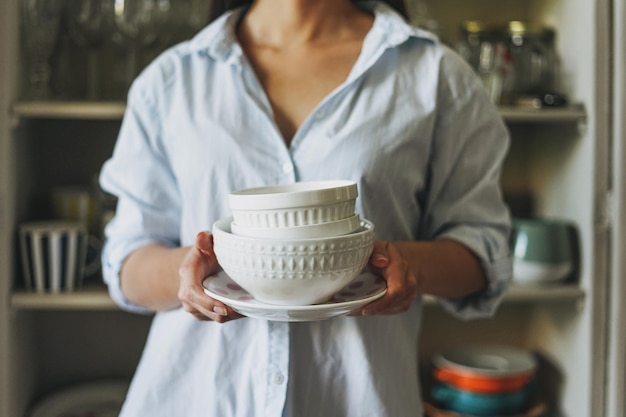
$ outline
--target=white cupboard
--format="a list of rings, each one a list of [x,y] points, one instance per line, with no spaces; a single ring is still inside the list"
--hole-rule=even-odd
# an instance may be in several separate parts
[[[624,287],[616,277],[624,269],[611,250],[624,246],[617,234],[623,230],[624,192],[615,191],[617,187],[624,188],[619,161],[624,152],[623,146],[614,146],[624,125],[624,53],[618,45],[624,45],[624,6],[616,0],[443,0],[427,0],[429,14],[440,22],[442,31],[453,39],[463,19],[484,19],[498,22],[519,19],[550,25],[557,29],[557,49],[561,58],[562,85],[572,104],[565,109],[527,110],[505,107],[500,109],[512,132],[513,143],[502,181],[506,191],[531,193],[539,216],[566,218],[576,224],[580,233],[581,258],[577,280],[566,285],[537,288],[513,288],[493,319],[464,322],[451,318],[428,299],[419,353],[426,363],[431,354],[445,348],[473,342],[510,343],[537,351],[541,358],[542,391],[557,415],[576,417],[624,416],[625,343],[618,325],[625,322],[619,296],[624,294]],[[20,100],[20,55],[18,47],[18,0],[0,1],[0,298],[0,417],[24,417],[33,403],[54,389],[79,382],[105,378],[131,378],[146,336],[151,317],[122,313],[110,301],[103,286],[92,280],[80,292],[60,295],[38,295],[23,290],[16,233],[19,222],[48,215],[46,198],[51,187],[70,182],[88,184],[104,159],[110,154],[125,104],[120,102],[30,102]],[[616,71],[613,60],[622,60]]]

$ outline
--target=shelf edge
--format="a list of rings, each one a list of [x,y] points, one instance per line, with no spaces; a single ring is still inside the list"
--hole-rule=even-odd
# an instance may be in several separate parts
[[[11,296],[11,308],[18,310],[120,310],[119,308],[109,296],[105,289],[87,289],[74,292],[70,292],[54,294],[48,293],[37,293],[25,291],[16,291]]]
[[[11,110],[14,116],[26,118],[51,118],[84,119],[121,120],[124,114],[126,103],[121,101],[117,102],[43,101],[19,101],[14,103]],[[508,122],[574,122],[584,120],[587,116],[583,104],[577,103],[561,108],[549,108],[541,109],[523,108],[512,106],[499,106],[498,110],[503,119]]]
[[[541,109],[523,108],[512,106],[500,106],[498,110],[503,119],[508,122],[547,122],[551,123],[564,122],[575,122],[584,121],[587,115],[583,104],[577,103],[566,107],[560,108],[547,108]]]
[[[566,285],[540,286],[520,286],[512,285],[503,300],[503,304],[520,303],[541,303],[550,301],[567,302],[578,302],[585,298],[585,291],[577,285]],[[425,296],[423,300],[424,305],[431,306],[438,305],[437,297]]]
[[[86,289],[70,293],[49,294],[18,291],[13,293],[11,297],[11,308],[19,310],[121,310],[109,296],[106,289]],[[585,299],[585,291],[576,285],[558,285],[553,286],[512,286],[504,299],[503,304],[518,303],[540,303],[549,301],[570,302],[576,302]],[[423,301],[425,306],[438,305],[436,298],[431,296],[424,296]]]
[[[31,102],[18,102],[14,103],[11,110],[15,116],[26,118],[51,118],[82,119],[119,120],[123,117],[126,105],[124,102],[75,102],[33,101]]]

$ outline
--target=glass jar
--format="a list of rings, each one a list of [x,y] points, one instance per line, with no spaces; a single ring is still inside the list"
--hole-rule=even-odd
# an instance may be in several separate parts
[[[457,50],[480,76],[493,102],[499,103],[509,94],[512,72],[512,68],[510,56],[503,31],[498,26],[490,26],[481,21],[475,20],[463,21],[461,28],[462,38]]]
[[[510,21],[507,26],[507,44],[510,51],[512,63],[514,68],[513,95],[523,95],[545,93],[556,90],[556,81],[558,69],[558,61],[555,49],[555,31],[548,27],[532,26],[522,21]]]
[[[493,44],[499,39],[498,31],[479,20],[467,20],[461,23],[461,30],[462,38],[457,47],[458,51],[474,69],[478,72],[482,66],[485,67],[492,59]]]

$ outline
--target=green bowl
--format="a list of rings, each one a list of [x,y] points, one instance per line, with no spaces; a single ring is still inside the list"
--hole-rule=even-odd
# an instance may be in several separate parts
[[[513,227],[511,243],[511,248],[514,258],[525,261],[552,264],[567,262],[574,262],[576,255],[575,247],[577,239],[576,230],[575,226],[569,221],[554,219],[513,219],[512,223]]]

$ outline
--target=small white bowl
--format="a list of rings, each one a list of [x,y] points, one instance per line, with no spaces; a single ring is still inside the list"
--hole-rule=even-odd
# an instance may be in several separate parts
[[[513,264],[513,282],[520,285],[546,285],[563,282],[569,276],[573,270],[573,265],[570,261],[549,263],[550,262],[538,262],[528,261],[521,259],[514,259]]]
[[[352,216],[344,219],[335,221],[311,225],[288,227],[260,228],[245,227],[238,225],[234,220],[231,224],[231,231],[233,234],[250,237],[272,239],[303,239],[328,237],[345,235],[355,232],[361,225],[360,217],[357,213]]]
[[[524,349],[506,345],[468,345],[449,350],[435,355],[433,359],[434,364],[439,368],[449,369],[459,373],[501,378],[528,374],[534,372],[537,364],[535,358],[531,352]]]
[[[356,199],[358,195],[357,185],[354,181],[338,180],[314,181],[245,189],[230,193],[228,197],[230,208],[236,224],[243,227],[259,228],[294,227],[325,223],[343,219],[354,215]]]
[[[374,225],[366,220],[361,220],[361,226],[356,232],[346,235],[331,237],[307,239],[267,239],[239,236],[231,232],[232,217],[226,217],[215,222],[213,226],[214,248],[219,264],[230,277],[259,301],[270,304],[281,305],[309,305],[324,302],[359,275],[366,266],[373,247],[374,239]]]

